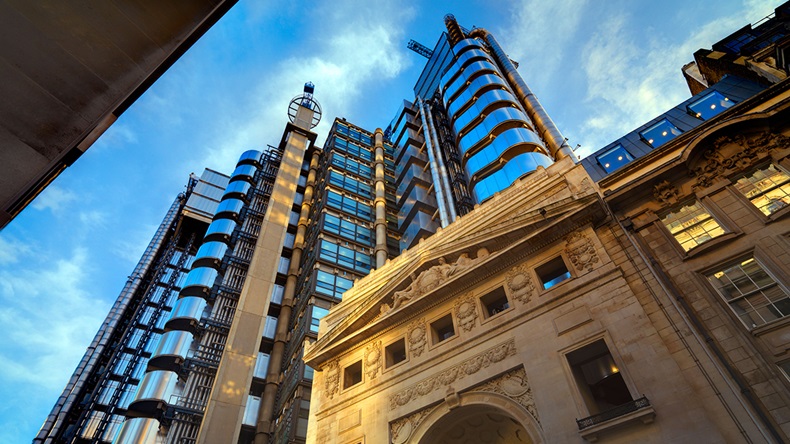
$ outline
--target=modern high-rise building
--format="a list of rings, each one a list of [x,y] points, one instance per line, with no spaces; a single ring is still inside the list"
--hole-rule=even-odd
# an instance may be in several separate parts
[[[337,118],[321,147],[313,130],[322,114],[311,84],[289,104],[289,122],[277,147],[244,153],[230,177],[208,171],[175,203],[134,275],[152,275],[124,292],[38,437],[36,442],[203,443],[299,443],[570,442],[603,438],[617,442],[677,442],[703,436],[712,441],[778,442],[786,439],[790,425],[782,413],[789,407],[783,321],[788,282],[786,199],[788,85],[769,87],[730,76],[580,162],[492,34],[483,29],[467,30],[447,15],[446,29],[433,50],[413,42],[411,46],[428,59],[413,91],[386,129],[367,130]],[[710,144],[749,146],[756,154],[721,170],[733,181],[761,189],[747,198],[725,197],[741,190],[701,165]],[[716,224],[722,210],[707,210],[716,204],[756,216]],[[734,296],[723,278],[744,283],[744,272],[755,285]],[[760,322],[737,331],[745,312]],[[159,245],[179,245],[178,260]],[[743,199],[759,202],[761,220]],[[686,177],[705,177],[696,185],[683,183]]]

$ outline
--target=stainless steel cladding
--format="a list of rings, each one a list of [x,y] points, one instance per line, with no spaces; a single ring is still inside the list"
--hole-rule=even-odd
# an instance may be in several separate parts
[[[473,38],[458,41],[453,47],[454,60],[440,82],[443,103],[455,137],[455,143],[462,155],[461,163],[470,179],[470,191],[477,202],[481,202],[499,191],[510,186],[515,180],[534,171],[539,166],[548,166],[553,162],[543,141],[535,130],[535,126],[515,92],[513,85],[500,69],[495,58],[490,55],[485,43]]]

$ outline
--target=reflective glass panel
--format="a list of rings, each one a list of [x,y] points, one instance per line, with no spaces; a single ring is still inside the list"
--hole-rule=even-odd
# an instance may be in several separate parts
[[[703,97],[688,106],[689,113],[702,120],[707,120],[717,115],[726,109],[733,106],[734,102],[717,91],[712,91]]]
[[[790,175],[771,163],[770,165],[756,170],[738,179],[735,185],[736,189],[745,196],[765,215],[770,215],[783,208],[790,205]]]
[[[624,149],[622,145],[619,144],[596,157],[599,163],[608,174],[616,170],[633,160],[633,156],[628,151]]]
[[[697,246],[725,233],[724,229],[717,222],[698,201],[694,202],[671,211],[665,214],[661,219],[662,222],[681,246],[684,251],[688,251]]]
[[[641,132],[640,135],[644,141],[653,147],[656,148],[671,140],[681,134],[683,132],[666,119],[664,119],[649,128]]]

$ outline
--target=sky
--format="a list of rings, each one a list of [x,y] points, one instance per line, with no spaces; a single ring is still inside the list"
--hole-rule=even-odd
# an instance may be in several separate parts
[[[334,117],[342,117],[369,130],[387,126],[404,99],[413,99],[412,89],[426,59],[406,48],[409,38],[432,48],[444,29],[442,16],[452,12],[464,28],[483,27],[493,33],[510,57],[520,63],[520,73],[569,142],[583,158],[691,96],[679,70],[699,48],[708,48],[723,37],[772,13],[781,0],[662,1],[632,0],[385,1],[241,0],[103,134],[101,138],[0,233],[0,322],[4,336],[0,346],[0,443],[29,443],[38,431],[174,198],[183,190],[191,171],[200,174],[205,167],[229,174],[241,152],[279,143],[291,99],[301,93],[304,82],[311,81],[316,85],[315,97],[323,108],[323,120],[316,130],[321,145]]]

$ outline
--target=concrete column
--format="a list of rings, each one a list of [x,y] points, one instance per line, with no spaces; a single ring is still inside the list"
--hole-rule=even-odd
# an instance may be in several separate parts
[[[384,157],[383,132],[381,128],[377,128],[374,135],[375,153],[375,211],[376,217],[375,221],[376,243],[375,249],[376,259],[376,268],[382,267],[386,261],[388,256],[387,237],[386,203],[385,190],[385,170]]]
[[[274,409],[281,371],[281,365],[289,331],[289,323],[294,303],[297,282],[312,200],[319,159],[319,154],[316,150],[312,155],[304,197],[301,207],[299,220],[286,283],[283,296],[282,305],[278,319],[273,348],[271,353],[266,376],[266,382],[258,413],[256,427],[255,444],[266,444],[270,442],[271,434],[271,426],[274,414]]]
[[[295,121],[296,125],[287,127],[286,131],[284,152],[250,265],[211,392],[197,440],[197,444],[209,444],[235,441],[239,435],[249,389],[252,379],[252,369],[256,360],[277,271],[280,256],[305,152],[310,142],[307,136],[314,111],[300,105]],[[275,345],[279,344],[281,357],[284,337],[281,326],[287,327],[287,315],[281,314],[282,323],[278,327]],[[277,389],[276,385],[270,388],[268,376],[265,394]],[[298,260],[291,259],[291,268],[298,265]],[[295,287],[289,271],[290,288]],[[276,363],[280,360],[273,355],[270,362]],[[284,297],[284,312],[286,302]]]

